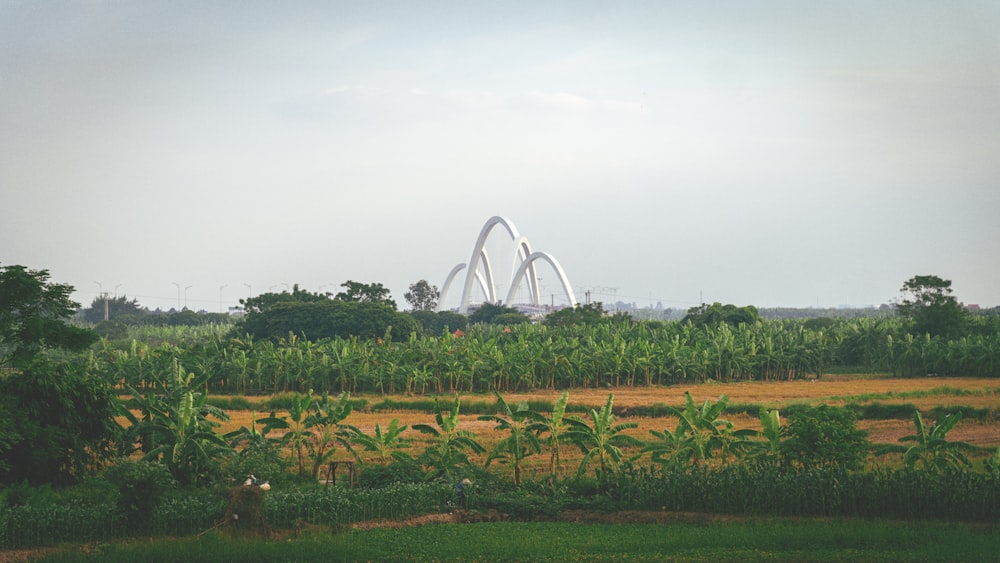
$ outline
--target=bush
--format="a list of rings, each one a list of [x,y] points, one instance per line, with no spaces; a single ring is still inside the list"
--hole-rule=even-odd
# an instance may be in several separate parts
[[[781,456],[786,462],[806,468],[833,466],[849,470],[860,469],[867,455],[869,447],[867,432],[855,428],[855,416],[852,410],[824,405],[819,407],[811,407],[797,408],[789,412],[786,438],[781,442]]]
[[[176,482],[166,467],[160,464],[144,461],[137,461],[122,459],[102,472],[105,479],[117,487],[118,495],[116,505],[119,513],[124,519],[128,528],[134,533],[148,533],[153,517],[154,510],[166,491],[176,488]]]

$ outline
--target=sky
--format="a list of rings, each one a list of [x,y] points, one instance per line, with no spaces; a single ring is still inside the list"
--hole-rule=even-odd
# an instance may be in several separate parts
[[[408,286],[422,279],[441,288],[454,265],[469,262],[482,226],[494,215],[508,218],[536,251],[548,252],[562,266],[578,299],[684,309],[705,301],[769,307],[864,307],[898,300],[904,280],[929,273],[950,280],[961,303],[1000,306],[1000,3],[993,1],[753,1],[313,2],[0,0],[0,264],[49,270],[51,281],[75,286],[74,299],[87,307],[102,292],[136,299],[144,307],[221,311],[249,295],[291,288],[336,292],[346,280],[383,284],[403,310]],[[502,294],[514,261],[511,237],[499,227],[490,232],[488,248]],[[549,303],[567,301],[548,262],[535,262]],[[465,273],[454,281],[445,304],[457,308]]]

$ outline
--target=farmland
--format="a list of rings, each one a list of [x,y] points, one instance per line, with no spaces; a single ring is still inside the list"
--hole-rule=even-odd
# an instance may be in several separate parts
[[[117,339],[103,338],[82,353],[55,355],[43,377],[19,378],[27,400],[60,393],[68,380],[82,386],[84,396],[116,396],[113,409],[98,401],[94,407],[113,424],[93,454],[57,476],[73,486],[52,491],[16,483],[4,492],[0,546],[25,547],[136,536],[190,535],[223,525],[234,501],[229,497],[250,474],[272,486],[254,510],[276,531],[417,518],[450,510],[459,501],[454,484],[467,477],[473,481],[460,501],[485,518],[521,520],[556,519],[567,513],[593,514],[666,512],[747,517],[828,517],[995,522],[1000,498],[999,323],[992,317],[976,317],[961,338],[913,337],[900,319],[874,318],[705,325],[609,320],[593,326],[473,325],[462,331],[394,336],[309,339],[294,333],[259,340],[231,325],[179,328],[133,327]],[[328,461],[360,461],[360,487],[326,485]]]
[[[622,387],[602,389],[575,389],[569,391],[570,404],[586,409],[598,409],[613,393],[618,422],[635,422],[638,426],[627,433],[641,439],[649,439],[649,431],[675,427],[678,419],[673,416],[638,416],[628,414],[658,405],[681,406],[684,400],[683,393],[688,390],[696,402],[715,401],[723,394],[729,397],[730,405],[758,405],[765,408],[783,410],[786,406],[801,404],[842,406],[850,404],[910,405],[927,413],[936,408],[958,408],[982,409],[988,413],[983,420],[964,420],[949,433],[949,438],[985,448],[1000,447],[1000,422],[997,410],[1000,406],[1000,387],[996,380],[979,378],[894,378],[881,375],[830,375],[818,380],[692,384],[667,387]],[[377,423],[385,427],[393,418],[408,426],[432,421],[433,414],[419,408],[406,408],[407,403],[418,405],[427,398],[402,395],[352,395],[352,399],[364,401],[369,407],[355,410],[345,422],[370,433]],[[868,432],[870,441],[876,444],[894,444],[914,431],[912,420],[908,417],[891,419],[861,419],[857,427]],[[478,420],[478,414],[461,415],[461,428],[473,431],[487,448],[502,437],[491,422]],[[250,424],[253,417],[262,413],[249,410],[230,410],[230,420],[221,423],[220,432],[228,432]],[[503,396],[510,403],[525,401],[554,402],[560,394],[553,391],[539,391],[530,393],[511,393]],[[737,428],[761,429],[758,417],[744,412],[725,416]],[[492,402],[496,399],[487,393],[458,395],[463,404]],[[370,406],[388,401],[400,407],[390,410],[372,410]],[[571,459],[580,456],[574,448],[564,447],[564,455]],[[336,458],[349,459],[349,453],[341,450]],[[409,434],[420,443],[420,435],[410,430]],[[261,396],[249,399],[264,402]]]

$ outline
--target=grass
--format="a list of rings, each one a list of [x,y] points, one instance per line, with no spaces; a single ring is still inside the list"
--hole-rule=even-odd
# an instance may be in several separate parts
[[[352,530],[334,534],[317,532],[299,538],[268,541],[252,539],[233,539],[215,534],[189,539],[82,546],[53,553],[39,560],[54,562],[79,561],[277,561],[578,561],[838,561],[842,560],[885,561],[994,561],[1000,544],[998,525],[976,526],[931,522],[886,522],[881,520],[770,519],[745,519],[712,523],[632,524],[585,524],[562,522],[451,524],[436,524],[417,527]]]

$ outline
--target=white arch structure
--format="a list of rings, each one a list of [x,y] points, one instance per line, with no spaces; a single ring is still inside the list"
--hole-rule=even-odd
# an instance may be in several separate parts
[[[526,237],[520,235],[516,227],[507,217],[493,216],[484,224],[476,241],[468,266],[464,263],[456,265],[448,275],[442,287],[437,310],[441,310],[451,285],[458,273],[465,269],[466,275],[459,310],[463,314],[468,312],[473,285],[477,281],[487,301],[495,303],[497,299],[495,279],[491,262],[485,250],[485,244],[492,230],[499,224],[505,229],[515,243],[515,250],[512,257],[512,271],[516,267],[504,303],[509,304],[522,280],[527,279],[531,303],[536,306],[540,305],[540,288],[535,263],[539,259],[549,263],[557,275],[570,304],[575,306],[576,298],[565,272],[554,256],[545,252],[533,252]],[[481,273],[479,265],[483,266]]]

